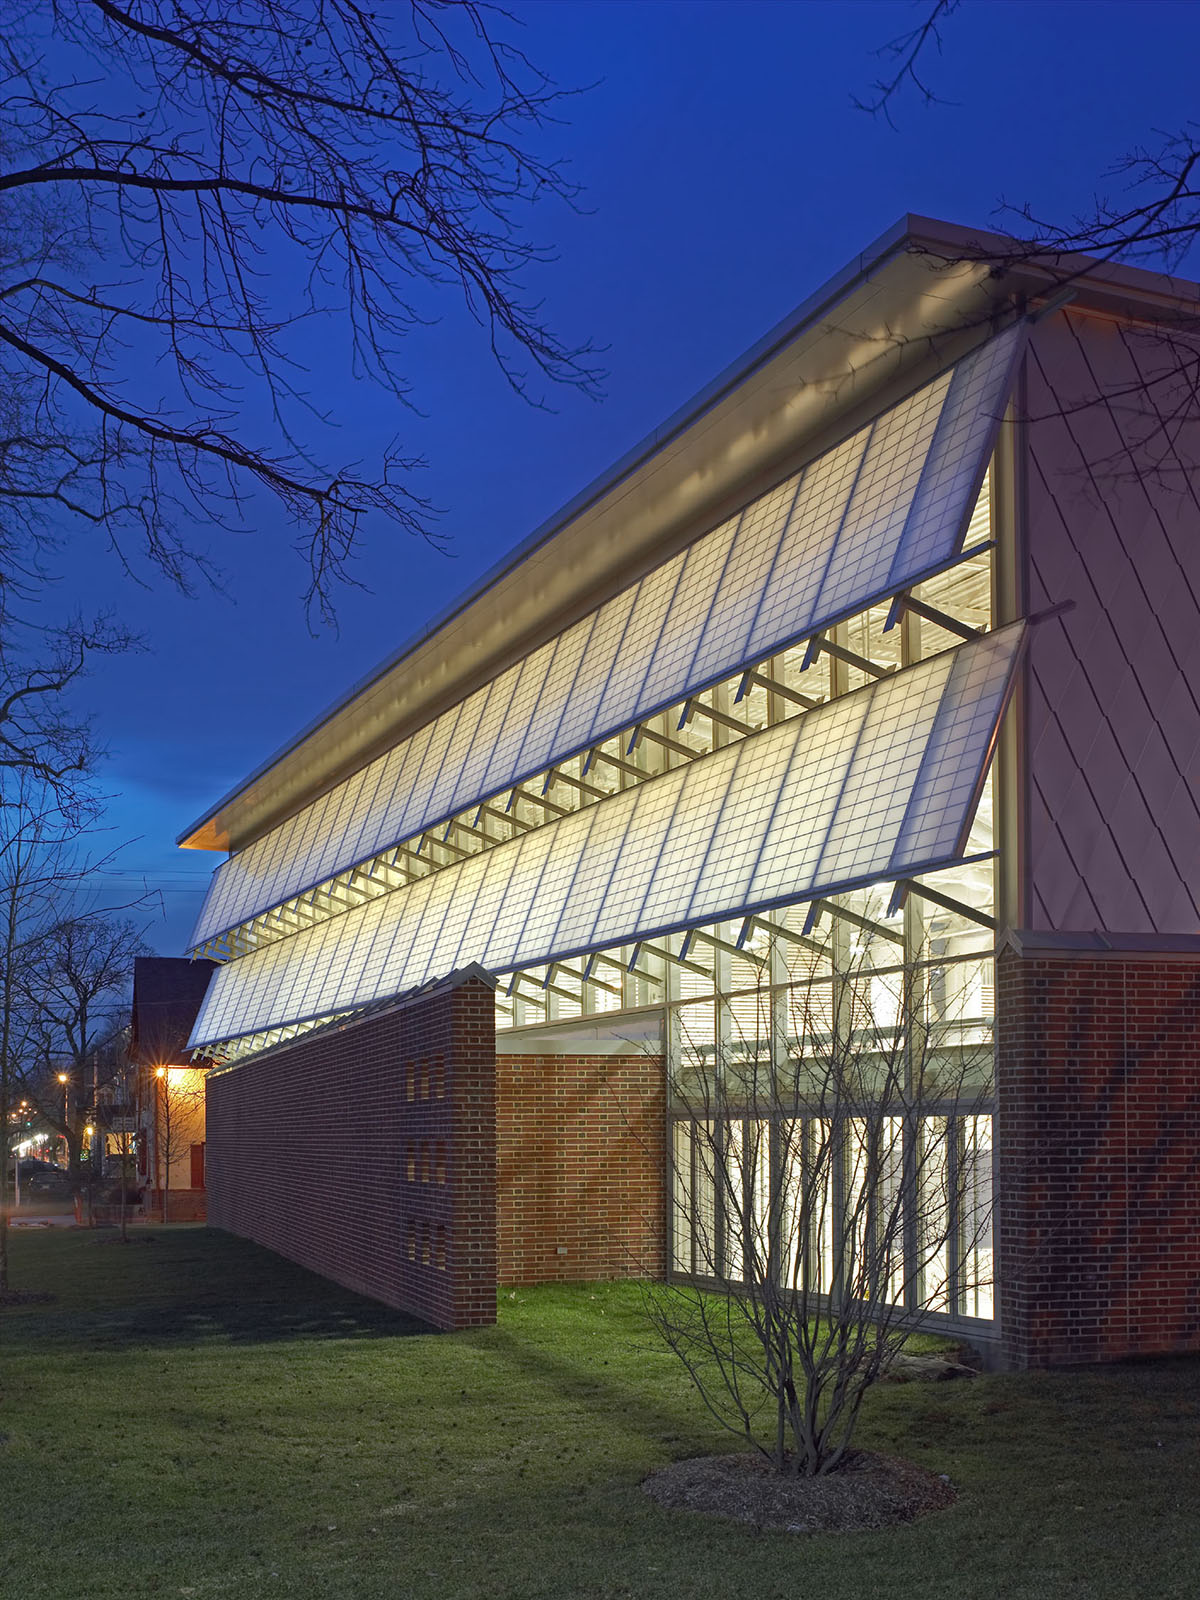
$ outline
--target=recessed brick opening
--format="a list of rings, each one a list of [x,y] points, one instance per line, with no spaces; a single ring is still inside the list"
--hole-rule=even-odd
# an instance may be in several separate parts
[[[495,1321],[496,1286],[661,1274],[664,1258],[664,1071],[660,1054],[496,1056],[492,989],[480,978],[472,978],[357,1023],[321,1031],[207,1080],[207,1172],[209,1223],[265,1246],[343,1285],[450,1330]]]
[[[500,1054],[497,1064],[498,1164],[498,1242],[500,1283],[512,1285],[660,1276],[664,1270],[665,1160],[665,1074],[661,1054]]]

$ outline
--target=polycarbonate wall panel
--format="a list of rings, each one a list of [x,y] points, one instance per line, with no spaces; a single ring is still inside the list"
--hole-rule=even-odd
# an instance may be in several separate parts
[[[483,799],[813,632],[906,586],[952,559],[978,492],[1023,332],[1013,327],[654,571],[218,868],[192,939],[196,945]]]
[[[349,1009],[421,986],[472,962],[502,971],[843,889],[857,883],[904,876],[949,863],[959,852],[999,719],[1023,630],[1015,623],[602,801],[226,965],[216,973],[190,1043],[200,1045]]]

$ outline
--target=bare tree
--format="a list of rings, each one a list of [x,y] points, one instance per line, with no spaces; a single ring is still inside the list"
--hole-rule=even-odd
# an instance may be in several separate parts
[[[1117,199],[1099,193],[1090,207],[1069,220],[1041,218],[1029,204],[1004,204],[999,209],[1006,231],[1014,235],[1009,247],[986,254],[1000,266],[1035,259],[1045,266],[1060,258],[1062,281],[1068,284],[1094,270],[1095,263],[1122,260],[1169,268],[1178,266],[1200,240],[1200,129],[1191,123],[1177,133],[1162,135],[1120,157],[1106,176],[1120,185]],[[913,91],[926,106],[941,103],[942,95],[931,86],[926,62],[941,51],[946,23],[960,8],[960,0],[929,0],[917,25],[883,44],[876,53],[894,69],[871,85],[867,97],[851,96],[856,107],[891,122],[894,109],[905,94]]]
[[[955,971],[924,963],[883,973],[864,962],[849,969],[832,962],[829,942],[810,940],[813,982],[790,989],[785,1013],[763,993],[758,1027],[722,1046],[677,1040],[672,1075],[673,1277],[646,1290],[651,1319],[720,1423],[755,1446],[777,1473],[803,1476],[829,1474],[847,1458],[864,1396],[931,1312],[950,1310],[990,1283],[990,1020],[966,1015],[973,1001],[944,992]],[[944,990],[931,1006],[931,984]]]
[[[1064,302],[1101,266],[1117,261],[1173,273],[1184,266],[1200,241],[1200,128],[1190,123],[1126,152],[1091,186],[1092,202],[1070,219],[1044,217],[1027,202],[1000,202],[996,209],[998,235],[983,235],[976,244],[951,254],[937,253],[935,266],[982,260],[999,273],[1035,263],[1039,275]],[[1186,292],[1175,305],[1163,305],[1152,324],[1129,327],[1124,334],[1131,358],[1129,379],[1100,393],[1092,386],[1079,393],[1051,393],[1042,414],[1027,419],[1064,418],[1102,406],[1123,417],[1126,435],[1111,456],[1088,462],[1098,480],[1161,481],[1177,492],[1190,493],[1191,479],[1200,464],[1194,440],[1200,421],[1200,317]],[[891,68],[854,105],[893,124],[893,112],[908,93],[930,108],[944,99],[931,78],[930,63],[941,50],[947,24],[960,7],[959,0],[929,0],[917,25],[884,44],[877,53]]]
[[[157,1067],[149,1084],[153,1097],[155,1178],[160,1197],[160,1213],[163,1224],[169,1221],[172,1167],[189,1154],[197,1132],[203,1130],[205,1107],[204,1076],[203,1068]]]
[[[323,460],[317,441],[327,420],[305,388],[305,350],[338,338],[358,371],[403,404],[413,404],[399,353],[405,333],[430,321],[446,288],[458,291],[516,390],[537,399],[532,375],[593,390],[597,377],[588,345],[560,341],[521,289],[522,271],[548,259],[520,226],[531,203],[575,198],[561,167],[533,148],[562,97],[507,38],[512,19],[470,0],[419,0],[373,12],[349,0],[255,0],[220,8],[186,0],[24,0],[8,15],[0,50],[0,215],[11,243],[0,265],[0,393],[13,395],[12,424],[0,446],[0,492],[12,515],[36,519],[48,509],[98,529],[126,564],[141,557],[185,587],[207,563],[179,530],[180,514],[208,525],[260,519],[264,493],[290,520],[309,570],[308,603],[326,615],[364,517],[378,513],[410,533],[431,533],[430,507],[411,485],[414,463],[394,449],[373,468]]]
[[[92,1154],[93,1173],[103,1179],[102,1197],[110,1209],[115,1208],[122,1241],[128,1240],[128,1217],[132,1194],[136,1204],[136,1102],[139,1073],[129,1057],[131,1022],[128,1010],[115,1015],[110,1032],[98,1042],[84,1071],[94,1086],[90,1108],[96,1142]],[[109,1158],[116,1155],[117,1174],[114,1182]]]
[[[924,105],[930,106],[940,103],[942,98],[933,90],[926,74],[925,60],[931,52],[940,54],[942,43],[942,28],[949,17],[959,8],[960,0],[932,0],[919,21],[914,27],[887,41],[874,52],[885,64],[884,74],[872,83],[865,97],[851,96],[856,108],[881,117],[893,125],[893,110],[895,103],[905,90],[913,91]]]
[[[60,626],[31,626],[26,620],[11,616],[0,617],[0,808],[8,804],[10,792],[21,793],[22,777],[52,793],[62,816],[81,824],[94,819],[100,809],[93,784],[99,754],[91,718],[78,712],[70,698],[94,657],[133,648],[135,640],[125,629],[103,617],[87,622],[77,617]]]
[[[77,1193],[82,1186],[84,1140],[98,1094],[122,1068],[119,1055],[99,1048],[117,1029],[127,1005],[135,957],[150,954],[137,925],[128,919],[103,912],[56,918],[23,943],[19,988],[30,1026],[40,1041],[34,1068],[25,1070],[20,1086],[46,1122],[60,1133],[66,1142],[72,1187]]]
[[[5,787],[5,803],[0,806],[0,1131],[0,1197],[0,1293],[10,1288],[7,1231],[10,1158],[8,1130],[10,1112],[19,1099],[28,1097],[25,1084],[42,1076],[46,1067],[45,1031],[38,1013],[28,1005],[28,952],[61,915],[62,900],[74,894],[88,868],[77,857],[79,822],[64,814],[57,790],[21,769]]]

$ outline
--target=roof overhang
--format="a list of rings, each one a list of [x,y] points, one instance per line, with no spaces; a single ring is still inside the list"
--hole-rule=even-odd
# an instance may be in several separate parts
[[[826,448],[891,399],[920,384],[988,336],[1013,311],[1072,285],[1075,306],[1124,318],[1159,321],[1200,309],[1198,287],[1136,269],[1061,257],[1034,261],[1013,258],[1012,240],[909,215],[767,334],[741,359],[526,539],[452,605],[203,815],[177,841],[184,848],[238,850],[736,510],[739,505]]]

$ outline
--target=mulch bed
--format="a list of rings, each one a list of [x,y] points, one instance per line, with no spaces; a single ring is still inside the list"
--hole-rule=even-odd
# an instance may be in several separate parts
[[[743,1454],[695,1458],[674,1463],[644,1480],[642,1489],[661,1506],[741,1521],[761,1530],[807,1533],[877,1529],[908,1522],[953,1504],[957,1493],[947,1479],[900,1459],[864,1451],[850,1452],[835,1472],[815,1478],[777,1476],[760,1456]]]

